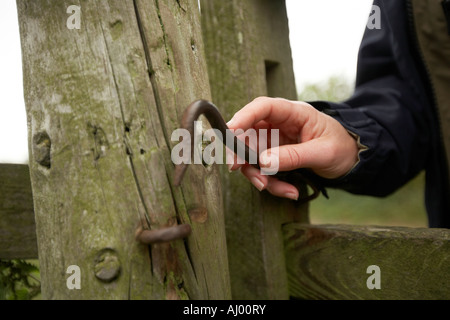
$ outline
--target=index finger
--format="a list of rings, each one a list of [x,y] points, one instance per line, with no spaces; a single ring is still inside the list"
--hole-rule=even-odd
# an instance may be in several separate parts
[[[239,110],[227,124],[230,129],[240,129],[247,130],[255,126],[259,122],[264,120],[273,125],[281,124],[290,120],[294,113],[297,114],[295,104],[291,101],[285,99],[279,98],[260,97],[255,99],[240,110]]]

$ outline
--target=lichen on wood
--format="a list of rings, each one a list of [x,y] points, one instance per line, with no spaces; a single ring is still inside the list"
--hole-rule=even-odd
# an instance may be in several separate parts
[[[202,43],[197,1],[184,1],[182,9],[176,2],[156,0],[114,1],[81,1],[81,29],[68,29],[66,25],[68,1],[37,1],[17,0],[23,57],[25,99],[29,126],[29,138],[45,131],[52,147],[30,148],[30,169],[35,211],[43,296],[49,299],[223,299],[229,297],[228,269],[222,207],[216,200],[221,191],[205,187],[204,181],[213,180],[218,184],[217,170],[208,171],[197,167],[190,170],[190,178],[178,189],[171,182],[173,167],[170,156],[172,145],[169,134],[177,127],[182,110],[196,98],[209,98],[205,60],[191,51],[192,38],[201,51]],[[193,234],[188,239],[148,247],[137,242],[134,235],[138,227],[157,228],[181,223],[192,223]],[[82,290],[69,290],[66,285],[66,268],[72,264],[80,266]],[[191,222],[187,210],[196,207],[208,208],[208,220],[202,224]],[[98,258],[102,252],[110,252],[115,257],[114,268],[108,271]],[[48,158],[36,154],[41,149],[49,152]]]
[[[293,298],[301,299],[353,300],[358,299],[408,300],[443,299],[448,300],[450,296],[450,273],[449,269],[450,231],[446,229],[408,228],[404,227],[334,225],[311,225],[292,223],[283,226],[286,262],[289,276],[290,294]],[[373,273],[369,266],[379,267],[379,288],[373,288],[367,284]]]
[[[270,95],[291,99],[297,98],[293,73],[286,8],[284,1],[262,0],[229,1],[217,0],[202,0],[201,4],[203,31],[213,101],[228,121],[237,111],[256,97]],[[299,206],[292,202],[271,196],[267,191],[260,192],[238,173],[229,174],[226,168],[222,168],[222,178],[226,225],[233,299],[288,299],[289,295],[281,228],[282,223],[295,220],[307,221],[308,205]],[[277,62],[270,79],[266,72],[267,61]]]

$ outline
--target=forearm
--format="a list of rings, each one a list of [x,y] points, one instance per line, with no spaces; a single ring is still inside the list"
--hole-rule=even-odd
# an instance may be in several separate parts
[[[430,136],[429,132],[430,122],[426,115],[425,106],[416,100],[402,81],[395,78],[383,79],[374,82],[369,86],[359,88],[353,97],[344,103],[318,102],[312,102],[311,104],[321,110],[328,108],[331,112],[325,111],[338,121],[350,132],[357,136],[360,148],[359,161],[347,175],[338,179],[323,181],[326,185],[343,189],[353,193],[380,196],[384,196],[394,191],[425,168],[428,153]]]

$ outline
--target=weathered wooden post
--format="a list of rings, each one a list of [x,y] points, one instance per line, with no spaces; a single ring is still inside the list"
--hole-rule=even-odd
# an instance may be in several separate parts
[[[229,278],[221,193],[218,173],[216,167],[191,166],[181,187],[175,187],[172,182],[171,149],[177,142],[171,142],[171,132],[178,127],[182,112],[189,103],[198,98],[211,99],[202,39],[198,4],[196,0],[77,1],[76,7],[72,1],[34,0],[17,0],[23,56],[24,82],[29,134],[30,173],[34,200],[43,297],[49,299],[225,299],[230,297]],[[136,241],[135,235],[137,228],[158,229],[183,223],[191,225],[192,233],[187,239],[147,246]],[[66,282],[70,275],[66,272],[71,265],[79,266],[81,275],[81,289],[69,289]]]
[[[292,63],[287,16],[284,0],[248,0],[242,1],[202,0],[201,5],[203,31],[213,100],[228,119],[239,109],[256,97],[265,95],[293,99],[297,99]],[[281,227],[285,222],[294,221],[308,222],[307,205],[297,207],[293,202],[272,197],[266,192],[260,193],[239,174],[228,174],[225,169],[223,173],[223,185],[227,236],[233,299],[289,299],[288,281],[286,270]]]

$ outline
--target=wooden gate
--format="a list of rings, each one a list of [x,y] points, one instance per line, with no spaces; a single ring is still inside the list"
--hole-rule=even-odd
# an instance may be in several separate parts
[[[75,8],[70,1],[18,0],[23,57],[25,94],[29,127],[30,166],[0,164],[0,258],[40,258],[43,298],[50,299],[425,299],[450,299],[449,231],[438,229],[309,225],[307,204],[302,206],[256,191],[240,174],[229,174],[223,167],[191,165],[181,188],[172,184],[173,165],[169,152],[175,143],[169,134],[178,127],[183,109],[196,98],[212,99],[226,118],[257,96],[265,95],[296,99],[285,4],[283,0],[201,0],[201,14],[196,0],[81,1]],[[162,229],[188,223],[192,230],[190,237],[168,243],[145,245],[136,240],[136,233],[143,229]],[[77,264],[81,271],[81,291],[67,288],[67,267]],[[379,267],[382,288],[370,288],[370,266]],[[79,30],[75,20],[79,9]]]

